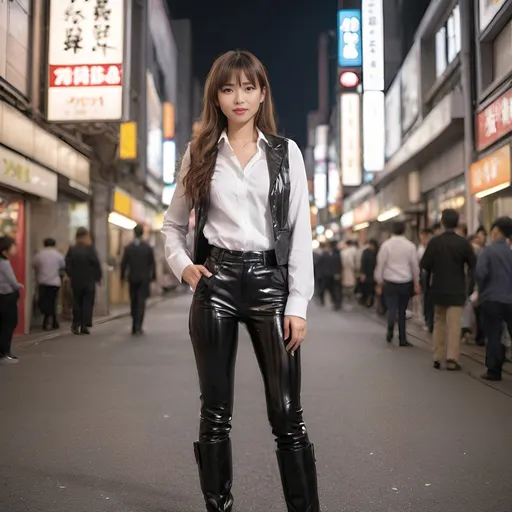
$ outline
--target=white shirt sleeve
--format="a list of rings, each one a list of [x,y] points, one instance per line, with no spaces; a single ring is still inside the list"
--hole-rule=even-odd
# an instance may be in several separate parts
[[[290,140],[289,145],[290,185],[289,214],[288,220],[292,231],[288,263],[289,295],[285,311],[285,316],[296,316],[306,319],[308,304],[314,294],[314,279],[309,196],[305,166],[302,154],[296,143]]]
[[[185,188],[183,184],[183,179],[190,167],[190,145],[186,151],[183,158],[179,175],[173,197],[164,217],[162,232],[165,238],[164,245],[166,259],[171,269],[175,275],[181,282],[184,269],[191,264],[193,264],[186,240],[188,229],[190,212],[192,208],[192,202],[185,196]]]
[[[389,244],[387,240],[386,242],[384,242],[379,250],[377,257],[377,263],[376,268],[374,272],[374,277],[377,284],[381,285],[384,280],[384,272],[386,264],[388,253],[388,246]]]
[[[413,243],[411,241],[411,258],[410,256],[411,271],[413,282],[418,283],[419,283],[420,279],[420,268],[419,264],[420,260],[418,258],[417,250]]]

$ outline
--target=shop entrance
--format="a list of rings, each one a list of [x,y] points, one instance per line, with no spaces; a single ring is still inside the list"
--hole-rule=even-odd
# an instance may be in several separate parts
[[[27,285],[26,272],[26,226],[25,222],[26,216],[25,202],[22,200],[10,199],[0,192],[0,234],[3,236],[10,236],[16,241],[17,249],[17,254],[11,261],[12,267],[19,282],[26,287],[20,291],[20,298],[18,302],[18,312],[19,318],[17,327],[15,331],[15,335],[19,335],[24,334],[25,330],[26,300],[26,289]]]

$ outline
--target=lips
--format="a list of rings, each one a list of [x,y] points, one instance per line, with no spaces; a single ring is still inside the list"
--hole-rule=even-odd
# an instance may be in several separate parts
[[[238,115],[242,115],[246,113],[248,109],[236,109],[235,108],[234,113]]]

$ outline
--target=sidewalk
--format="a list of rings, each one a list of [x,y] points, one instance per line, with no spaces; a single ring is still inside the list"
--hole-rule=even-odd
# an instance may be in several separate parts
[[[70,335],[71,322],[67,321],[62,321],[59,330],[53,331],[44,331],[40,328],[35,328],[32,333],[13,338],[13,345],[14,349],[34,345],[66,335]],[[93,319],[93,325],[100,325],[117,319],[126,317],[130,315],[130,307],[129,304],[112,308],[108,316],[97,317]],[[166,300],[183,294],[184,290],[180,287],[174,291],[172,291],[164,295],[150,297],[147,301],[146,309],[150,308]]]
[[[433,345],[432,336],[428,331],[423,330],[422,326],[414,318],[410,318],[407,322],[407,334],[431,346]],[[465,356],[485,366],[485,347],[481,347],[475,344],[472,344],[461,342],[461,353]],[[503,367],[503,372],[512,376],[512,363],[505,363]],[[385,323],[384,318],[378,315],[375,310],[370,310],[373,317],[383,324]],[[364,308],[360,308],[361,311],[365,311]]]

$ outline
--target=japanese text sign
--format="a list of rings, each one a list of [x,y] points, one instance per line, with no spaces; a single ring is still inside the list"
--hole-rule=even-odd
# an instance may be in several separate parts
[[[472,164],[470,168],[470,188],[471,194],[483,197],[486,191],[494,189],[510,184],[511,178],[511,150],[508,144],[487,156]]]
[[[122,115],[123,58],[124,42],[124,0],[50,0],[50,18],[48,68],[48,120],[73,122],[110,121],[120,120]]]
[[[384,37],[383,0],[363,0],[362,5],[362,15],[363,59],[363,84],[364,90],[384,91]]]
[[[512,89],[510,89],[477,115],[477,150],[482,150],[512,131]]]
[[[360,67],[362,64],[362,47],[361,24],[361,14],[360,10],[354,9],[348,10],[338,10],[338,63],[340,67]]]

